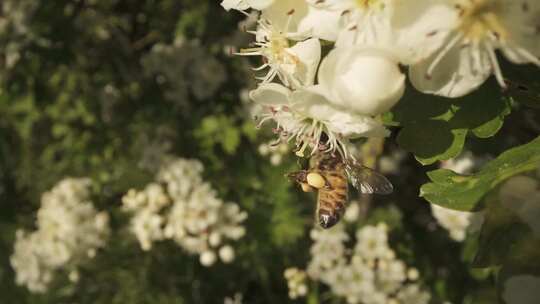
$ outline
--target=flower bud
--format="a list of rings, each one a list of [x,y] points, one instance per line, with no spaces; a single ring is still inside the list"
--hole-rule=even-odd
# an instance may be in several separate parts
[[[204,251],[200,256],[200,263],[204,266],[209,267],[213,265],[215,263],[216,259],[216,255],[214,252],[210,251]]]
[[[400,71],[397,61],[385,52],[375,49],[367,49],[351,47],[341,47],[331,51],[321,64],[319,72],[319,83],[322,87],[328,100],[335,105],[352,111],[357,114],[369,115],[374,116],[387,111],[394,106],[403,95],[405,87],[405,75]]]
[[[229,263],[233,261],[235,257],[235,253],[233,248],[230,246],[226,245],[226,246],[221,247],[219,251],[219,256],[221,260],[225,263]]]

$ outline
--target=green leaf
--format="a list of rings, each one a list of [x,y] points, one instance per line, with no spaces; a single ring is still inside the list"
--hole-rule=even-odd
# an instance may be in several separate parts
[[[469,211],[477,209],[479,204],[486,194],[500,183],[510,177],[523,172],[533,170],[540,166],[540,136],[530,143],[514,148],[503,153],[496,159],[487,164],[481,171],[476,174],[468,176],[457,174],[449,170],[443,169],[437,170],[427,173],[432,182],[423,185],[420,190],[420,195],[430,202],[447,208],[464,211]]]
[[[438,120],[429,120],[417,123],[413,123],[399,133],[397,139],[401,147],[413,153],[418,161],[425,165],[430,164],[442,159],[448,159],[457,156],[461,151],[464,144],[467,133],[467,129],[451,129],[448,123]],[[430,143],[428,144],[418,144],[420,143]]]
[[[235,153],[236,150],[240,143],[240,133],[238,129],[234,127],[229,127],[224,130],[224,132],[222,141],[222,145],[225,152],[230,155]]]
[[[195,137],[197,138],[202,146],[207,149],[212,149],[214,145],[219,144],[226,153],[230,155],[234,154],[241,142],[241,127],[237,126],[232,118],[222,115],[217,115],[213,116],[208,116],[203,119],[199,127],[194,132]]]
[[[494,88],[496,84],[491,83],[485,85],[473,93],[458,99],[452,99],[429,95],[409,90],[404,98],[394,109],[391,113],[386,113],[383,117],[383,122],[388,125],[402,127],[397,139],[400,146],[414,154],[416,159],[425,166],[440,160],[445,160],[456,156],[462,151],[466,137],[469,133],[481,138],[491,137],[499,131],[503,124],[505,116],[510,113],[510,102],[500,93],[500,89]]]

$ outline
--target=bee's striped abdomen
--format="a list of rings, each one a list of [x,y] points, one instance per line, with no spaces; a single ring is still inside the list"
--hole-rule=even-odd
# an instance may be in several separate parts
[[[340,161],[330,163],[321,162],[319,168],[319,173],[326,179],[327,183],[326,187],[319,189],[318,198],[318,207],[317,214],[321,227],[325,228],[329,228],[335,225],[340,219],[344,213],[348,197],[348,180],[343,165]]]

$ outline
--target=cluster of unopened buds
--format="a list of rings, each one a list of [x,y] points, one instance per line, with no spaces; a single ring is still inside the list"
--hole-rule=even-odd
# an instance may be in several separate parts
[[[492,73],[502,88],[507,87],[495,52],[498,51],[511,62],[518,64],[530,63],[540,66],[540,2],[531,0],[423,0],[415,1],[381,0],[366,1],[350,0],[225,0],[220,4],[227,10],[259,12],[259,18],[255,29],[247,32],[254,34],[255,40],[252,47],[240,50],[237,55],[262,57],[262,64],[254,70],[263,74],[257,77],[260,82],[257,88],[249,93],[250,98],[267,109],[261,121],[274,120],[282,140],[296,142],[296,154],[303,157],[306,151],[336,151],[347,155],[346,143],[351,139],[362,137],[383,137],[390,134],[376,117],[391,109],[404,95],[406,79],[402,66],[408,69],[409,80],[416,89],[424,93],[454,98],[463,96],[477,89]]]

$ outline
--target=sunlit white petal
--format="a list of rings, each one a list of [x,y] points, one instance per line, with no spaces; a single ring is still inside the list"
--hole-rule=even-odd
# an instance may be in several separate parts
[[[353,48],[336,48],[330,52],[321,64],[318,79],[329,101],[337,106],[347,109],[359,114],[375,116],[388,110],[402,97],[405,86],[405,75],[401,73],[396,61],[383,51],[370,49]]]

